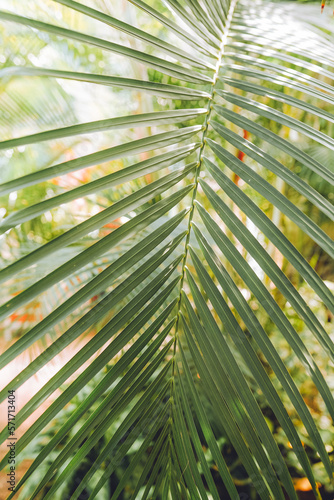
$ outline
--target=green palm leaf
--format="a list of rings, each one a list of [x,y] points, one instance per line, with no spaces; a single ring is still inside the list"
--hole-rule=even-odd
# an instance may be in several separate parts
[[[74,202],[84,199],[87,207],[100,206],[71,227],[66,226],[0,270],[0,283],[20,283],[20,293],[2,300],[0,315],[5,322],[18,311],[30,310],[33,300],[84,274],[85,280],[62,295],[57,306],[0,354],[0,368],[4,368],[47,336],[52,329],[65,324],[61,334],[43,347],[42,351],[0,391],[1,402],[26,382],[85,333],[95,331],[74,356],[47,381],[16,414],[17,430],[52,395],[53,401],[16,442],[16,455],[23,456],[53,424],[57,428],[7,498],[30,487],[30,498],[58,499],[67,491],[68,498],[78,499],[87,493],[91,500],[107,492],[108,498],[197,499],[241,498],[234,469],[222,451],[221,436],[230,444],[256,499],[298,499],[290,469],[264,414],[263,401],[269,406],[316,498],[321,499],[316,474],[304,442],[317,454],[328,485],[334,478],[325,435],[320,430],[288,360],[282,356],[274,336],[281,337],[319,395],[326,415],[334,417],[334,399],[330,386],[312,349],[299,333],[302,328],[309,332],[320,356],[333,363],[333,342],[322,320],[300,290],[306,282],[325,310],[334,313],[333,294],[303,253],[283,231],[287,223],[333,259],[334,247],[328,229],[304,211],[304,199],[321,213],[322,220],[334,221],[333,203],[294,171],[295,161],[321,177],[328,186],[334,184],[333,172],[310,153],[317,144],[333,151],[333,53],[329,35],[298,13],[301,5],[292,10],[287,4],[233,0],[170,0],[147,3],[140,0],[130,0],[139,19],[151,19],[152,33],[104,11],[72,0],[56,0],[42,18],[0,10],[0,19],[6,29],[20,24],[32,40],[41,32],[57,52],[67,43],[69,52],[78,46],[117,58],[114,73],[86,71],[63,62],[59,68],[49,64],[6,65],[1,70],[3,96],[14,81],[83,83],[98,93],[101,88],[116,98],[125,92],[129,102],[129,114],[114,108],[113,114],[79,123],[40,120],[38,130],[28,131],[29,114],[36,113],[32,104],[25,109],[21,135],[0,141],[0,150],[40,152],[79,137],[92,143],[90,152],[41,163],[24,169],[0,184],[0,195],[8,214],[0,222],[2,241],[9,242],[48,214],[54,219],[60,205],[68,218]],[[31,282],[29,271],[70,249],[69,257]],[[12,192],[25,193],[42,186],[46,194],[16,206],[10,202]],[[54,188],[61,179],[65,184],[73,173],[87,173],[88,179],[66,189]],[[96,384],[64,422],[58,419],[90,384]],[[270,247],[295,269],[293,280]],[[98,261],[105,263],[98,273],[91,271]],[[119,477],[112,492],[108,486],[113,476]],[[2,444],[8,439],[7,427],[0,434]],[[280,304],[288,304],[294,315],[287,314]],[[70,14],[77,24],[61,22]],[[124,67],[144,76],[133,78]],[[135,101],[147,103],[133,112]],[[8,453],[0,465],[6,470]],[[51,12],[62,12],[55,22]],[[304,431],[294,424],[297,418]],[[11,99],[1,99],[11,107]]]

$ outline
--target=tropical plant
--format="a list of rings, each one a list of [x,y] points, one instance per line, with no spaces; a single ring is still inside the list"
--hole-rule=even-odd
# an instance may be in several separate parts
[[[312,155],[311,146],[319,145],[333,151],[333,114],[327,109],[334,103],[333,42],[330,24],[318,28],[314,13],[300,4],[239,0],[165,0],[165,5],[132,0],[132,4],[159,25],[158,37],[95,8],[73,0],[55,0],[54,12],[71,9],[99,26],[115,28],[126,35],[122,44],[60,25],[62,20],[47,22],[1,10],[0,19],[33,28],[35,32],[82,44],[89,55],[88,46],[139,62],[138,73],[148,78],[131,78],[121,72],[125,66],[113,64],[114,75],[50,68],[43,65],[6,66],[0,71],[3,81],[39,82],[42,78],[80,81],[99,86],[128,90],[132,98],[148,93],[150,111],[55,128],[0,142],[3,150],[123,128],[147,130],[146,136],[54,164],[46,164],[0,184],[0,196],[38,186],[80,170],[90,172],[78,187],[56,191],[31,196],[29,206],[11,210],[0,225],[4,239],[19,227],[64,204],[102,192],[109,193],[103,209],[29,250],[0,271],[0,282],[12,282],[28,270],[44,268],[42,277],[34,274],[33,282],[0,306],[1,318],[7,318],[49,290],[107,256],[105,266],[65,294],[56,308],[21,336],[0,357],[2,368],[61,323],[66,325],[63,332],[0,392],[2,401],[94,325],[108,318],[76,355],[45,384],[16,415],[17,428],[56,390],[67,384],[61,394],[15,444],[17,456],[55,421],[57,426],[47,442],[41,445],[34,461],[8,498],[12,498],[24,483],[44,469],[28,498],[53,499],[70,477],[80,478],[69,498],[96,498],[127,455],[126,468],[109,497],[180,499],[249,498],[239,494],[232,472],[222,453],[218,433],[224,433],[260,499],[297,499],[291,473],[262,411],[260,399],[267,401],[317,499],[321,497],[305,444],[291,417],[291,408],[303,424],[308,446],[317,454],[330,482],[333,478],[333,468],[322,436],[291,372],[291,358],[288,365],[270,331],[284,339],[292,355],[321,396],[329,416],[334,417],[332,389],[297,328],[280,304],[284,300],[333,366],[333,342],[324,325],[296,285],[282,272],[284,258],[327,310],[334,314],[333,295],[312,266],[284,234],[281,217],[310,239],[331,259],[334,249],[329,233],[284,194],[286,185],[333,222],[334,212],[327,189],[318,190],[289,168],[291,159],[321,178],[326,186],[334,185],[334,172]],[[95,178],[92,173],[101,164],[124,158],[125,166]],[[66,419],[58,416],[85,389],[85,394]],[[94,457],[92,466],[81,469],[86,457]],[[218,487],[212,470],[223,483],[224,493]],[[8,438],[7,427],[1,433],[2,442]],[[56,258],[68,249],[61,265]],[[8,454],[1,462],[2,469],[8,465]],[[109,223],[113,231],[101,231]],[[290,409],[283,405],[282,391]],[[303,147],[295,146],[297,136]],[[165,127],[156,134],[155,127]]]

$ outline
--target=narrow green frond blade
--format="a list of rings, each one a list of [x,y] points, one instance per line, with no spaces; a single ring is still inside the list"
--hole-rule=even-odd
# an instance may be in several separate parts
[[[176,426],[175,416],[173,420],[172,434],[174,447],[176,456],[181,470],[182,476],[185,486],[189,492],[191,498],[195,500],[201,500],[201,496],[198,490],[198,486],[194,477],[192,471],[190,467],[190,463],[183,446],[181,437],[179,432]]]
[[[249,33],[249,25],[247,31],[230,33],[230,37],[232,41],[231,46],[233,46],[233,42],[234,40],[248,43],[255,43],[263,47],[264,49],[268,47],[275,47],[279,41],[281,51],[290,52],[295,55],[299,55],[309,61],[316,61],[326,66],[334,67],[334,62],[332,57],[326,57],[325,50],[319,50],[319,46],[313,51],[309,44],[306,51],[302,47],[302,42],[300,42],[297,47],[296,44],[292,44],[285,40],[281,35],[281,33],[269,33],[267,30],[266,34],[257,32],[255,33]],[[289,40],[292,33],[290,32]]]
[[[200,376],[205,391],[213,406],[216,416],[221,419],[221,423],[230,439],[252,480],[256,482],[258,492],[260,496],[261,500],[270,500],[271,496],[261,474],[259,469],[244,440],[243,433],[241,429],[236,424],[235,419],[227,405],[223,396],[218,390],[215,384],[215,379],[213,379],[209,369],[209,364],[204,362],[195,343],[191,334],[185,318],[181,316],[188,347]],[[184,300],[187,301],[187,297],[183,294]]]
[[[298,90],[307,94],[313,94],[317,97],[326,101],[330,95],[334,96],[334,92],[331,85],[317,78],[283,65],[280,65],[260,59],[256,59],[244,53],[242,55],[230,54],[228,57],[239,62],[249,64],[253,67],[257,67],[277,73],[274,76],[269,73],[261,72],[261,79],[271,81],[274,83]],[[238,74],[246,74],[242,72],[249,72],[249,76],[255,75],[254,70],[235,64],[231,64],[226,67],[231,71]],[[326,70],[327,69],[318,70],[318,67],[316,72],[322,74],[325,72],[325,76],[333,79],[333,73]],[[282,53],[278,53],[276,57],[281,58]],[[253,45],[251,46],[245,45],[248,47],[253,51]],[[318,92],[319,88],[324,92]]]
[[[319,64],[294,57],[278,50],[273,47],[267,48],[264,51],[263,48],[256,45],[246,44],[234,42],[233,45],[233,49],[237,52],[232,52],[226,51],[225,55],[234,60],[244,62],[260,66],[269,69],[275,69],[290,76],[293,75],[296,79],[298,75],[302,79],[310,81],[317,80],[309,75],[306,76],[304,72],[297,71],[288,66],[279,65],[268,62],[264,57],[273,58],[287,62],[296,67],[304,68],[314,73],[325,76],[332,79],[334,78],[334,74]],[[247,52],[255,54],[260,54],[262,58],[255,58],[248,55]],[[320,86],[325,82],[317,81]],[[326,84],[330,89],[330,85]]]
[[[135,60],[145,64],[163,73],[175,78],[197,84],[212,83],[212,78],[204,74],[199,73],[163,59],[128,47],[124,45],[117,44],[109,41],[72,30],[49,24],[29,18],[3,11],[0,11],[0,19],[18,23],[39,30],[48,32],[67,39],[72,39],[87,44],[96,46],[100,48]]]
[[[218,157],[222,161],[235,173],[240,177],[248,184],[255,189],[275,206],[308,235],[322,248],[334,259],[334,247],[331,239],[317,224],[300,210],[289,200],[268,182],[263,179],[260,175],[256,173],[248,166],[215,142],[210,139],[206,139],[212,150]]]
[[[127,237],[137,233],[167,212],[186,196],[193,188],[192,185],[181,189],[177,192],[162,200],[137,215],[105,237],[95,244],[95,257],[102,254]],[[75,242],[81,237],[93,231],[96,219],[93,217],[66,232],[18,260],[6,268],[0,271],[0,282],[5,281],[20,271],[27,268],[45,258],[49,258],[53,253]],[[110,217],[105,220],[99,221],[96,228],[100,227],[109,222],[110,222]],[[92,228],[92,221],[94,224]]]
[[[184,235],[182,232],[178,237],[173,240],[152,257],[151,263],[147,262],[145,269],[139,268],[111,292],[94,307],[65,332],[42,353],[11,381],[15,389],[19,387],[35,373],[73,341],[102,317],[107,314],[111,307],[115,307],[120,302],[144,280],[149,274],[148,270],[157,269],[159,265],[167,259],[183,239]],[[5,389],[0,392],[0,400],[5,399],[8,394],[7,386]],[[7,357],[8,360],[14,355],[12,350]],[[22,351],[22,344],[14,350],[16,353],[20,347]],[[31,336],[29,341],[32,342]],[[8,387],[12,387],[9,383]]]
[[[13,212],[14,220],[9,218],[13,223],[18,220],[22,223],[40,215],[53,208],[85,196],[96,193],[100,191],[129,181],[167,167],[167,166],[179,161],[186,157],[196,150],[197,146],[193,147],[185,147],[177,149],[187,149],[186,153],[182,153],[178,155],[169,153],[168,152],[169,160],[166,154],[157,156],[108,175],[73,189],[61,194],[40,202],[28,208],[19,211]],[[191,166],[195,166],[194,162],[186,165],[186,169]]]
[[[134,456],[116,488],[112,495],[111,500],[116,500],[119,496],[126,485],[132,476],[134,471],[141,461],[143,457],[147,451],[147,449],[152,441],[152,436],[155,436],[160,426],[160,422],[165,422],[166,412],[169,412],[169,403],[167,403],[165,407],[157,418],[152,427],[139,449]],[[164,428],[165,430],[167,425],[166,434],[169,429],[169,425],[165,423]],[[101,480],[105,478],[102,476]]]
[[[182,434],[188,437],[186,434],[186,426],[188,427],[191,440],[194,446],[197,457],[202,467],[205,478],[208,484],[210,493],[214,499],[219,500],[219,495],[206,460],[204,454],[194,421],[189,408],[189,403],[186,397],[182,383],[182,379],[179,375],[180,396],[177,389],[174,392],[176,396],[175,405],[176,411],[179,415],[179,419],[182,425],[181,429],[183,428]],[[182,422],[183,416],[182,418],[181,407],[184,413],[186,422]],[[191,448],[190,441],[187,440],[189,452],[190,453]]]
[[[321,210],[328,218],[334,221],[334,208],[332,204],[296,174],[287,168],[264,151],[247,140],[243,139],[239,135],[220,124],[214,120],[211,120],[211,125],[218,134],[231,144],[249,156],[282,179],[293,188]]]
[[[170,132],[166,132],[147,137],[116,146],[81,157],[71,160],[49,167],[43,169],[5,183],[0,186],[0,195],[1,195],[54,178],[85,168],[113,160],[114,159],[133,155],[174,144],[190,138],[202,129],[201,125],[191,127],[187,127]],[[4,226],[7,226],[4,219]]]
[[[158,11],[150,6],[146,3],[141,0],[128,0],[133,4],[149,14],[156,19],[166,26],[172,31],[180,38],[184,40],[187,44],[192,46],[198,50],[202,52],[202,51],[215,57],[217,57],[216,50],[219,50],[219,45],[218,41],[214,44],[208,44],[204,38],[199,39],[192,34],[188,33],[177,24],[158,12]]]
[[[146,462],[141,475],[137,482],[136,486],[131,497],[130,496],[131,500],[136,500],[138,493],[145,481],[151,470],[154,466],[155,461],[162,456],[166,456],[169,443],[168,442],[168,436],[170,429],[171,422],[168,420],[165,425],[158,438],[155,442],[153,447]]]
[[[334,150],[334,139],[322,132],[317,130],[309,125],[285,114],[278,110],[253,100],[222,90],[217,90],[217,94],[224,98],[229,102],[248,110],[256,114],[277,122],[294,130],[329,148],[329,149]]]
[[[168,279],[176,268],[179,258],[173,266],[167,270],[162,271],[140,295],[132,300],[93,338],[56,374],[43,387],[25,406],[17,415],[17,427],[56,389],[88,359],[114,335],[126,323],[147,303]],[[19,453],[61,409],[98,371],[102,369],[105,365],[118,351],[114,352],[115,345],[110,344],[70,386],[49,407],[17,442],[16,452]],[[146,309],[133,320],[127,328],[127,334],[131,336],[127,339],[125,334],[121,338],[124,344],[134,336],[143,325],[142,321],[148,322],[147,316],[149,308]],[[166,288],[169,295],[181,278],[176,278]],[[2,439],[6,439],[6,428],[1,434]],[[1,462],[0,467],[6,463],[6,458]]]
[[[174,99],[195,100],[202,98],[211,99],[211,94],[207,92],[196,89],[187,88],[176,85],[164,84],[121,77],[101,75],[97,74],[56,70],[48,68],[22,67],[15,66],[0,70],[0,78],[19,76],[32,76],[60,78],[79,81],[116,87],[123,89],[130,89],[142,92],[146,92],[166,98]]]
[[[226,69],[230,69],[231,72],[238,74],[247,78],[252,78],[259,80],[268,81],[269,83],[293,89],[298,91],[305,95],[309,95],[313,98],[330,104],[334,104],[334,93],[326,84],[321,82],[314,78],[312,80],[317,88],[313,88],[313,86],[303,84],[290,78],[289,79],[285,73],[284,76],[273,75],[264,72],[246,68],[236,65],[227,65]],[[305,101],[296,100],[294,104],[293,103],[295,98],[287,94],[283,93],[285,102],[305,110],[307,112],[312,112],[317,115],[322,114],[322,110],[313,106]],[[277,91],[268,88],[268,97],[275,99],[281,97]],[[229,85],[233,87],[239,85],[238,80],[227,77],[226,82]],[[254,85],[254,94],[263,95],[260,85]],[[251,84],[249,87],[246,81],[243,87],[243,81],[239,81],[245,91],[250,92]],[[310,83],[305,75],[303,79]],[[330,116],[325,118],[332,120],[331,114]],[[280,67],[278,66],[275,70],[279,71]],[[256,63],[255,66],[264,66]],[[284,68],[286,67],[281,67],[281,73]],[[230,84],[229,80],[233,80]],[[267,90],[263,86],[262,89]]]
[[[169,315],[176,303],[172,302],[160,315],[154,322],[139,338],[134,344],[110,370],[103,379],[88,397],[75,411],[67,421],[41,451],[28,470],[16,486],[17,491],[30,476],[48,456],[49,454],[68,433],[77,422],[92,405],[111,385],[123,372],[148,343],[157,332]],[[175,322],[174,318],[161,333],[161,337],[165,339]],[[124,378],[122,383],[124,384]]]
[[[168,55],[175,58],[179,61],[185,62],[204,68],[215,69],[211,63],[186,52],[174,45],[168,43],[162,39],[151,35],[147,32],[130,25],[106,14],[82,4],[72,0],[53,0],[59,3],[73,9],[90,17],[98,20],[131,36],[157,47]]]
[[[239,188],[219,169],[209,160],[204,157],[204,162],[207,167],[212,173],[216,181],[219,185],[229,196],[236,204],[255,224],[287,259],[310,285],[323,301],[334,314],[333,294],[306,260],[275,225],[249,197]]]
[[[306,112],[327,120],[332,123],[334,122],[334,115],[316,106],[285,93],[259,85],[245,81],[242,81],[227,77],[223,77],[222,80],[228,84],[229,86],[243,90],[243,91],[270,98],[288,105],[296,107]],[[334,105],[334,99],[329,100],[327,97],[327,101]],[[263,74],[259,72],[259,78],[263,80]],[[316,95],[309,92],[312,97],[317,97]]]
[[[181,454],[178,446],[181,446],[187,464],[187,468],[191,475],[191,483],[187,485],[189,490],[192,491],[192,487],[195,487],[199,494],[199,497],[204,500],[208,500],[208,497],[204,487],[203,481],[197,467],[196,459],[188,433],[189,432],[185,424],[185,418],[180,409],[179,400],[176,395],[175,399],[172,403],[172,414],[174,429],[173,427],[173,432],[175,444],[175,450],[178,455]]]
[[[219,248],[233,266],[245,283],[254,294],[278,328],[289,344],[307,371],[311,376],[326,404],[330,413],[334,415],[334,404],[331,392],[321,372],[296,331],[262,282],[246,261],[241,257],[239,253],[236,255],[235,247],[219,227],[201,206],[198,205],[199,212],[204,223],[212,237],[213,237]]]
[[[84,427],[89,431],[91,428],[91,421],[97,415],[100,421],[104,417],[97,428],[76,452],[71,461],[57,478],[50,489],[44,497],[45,500],[50,499],[55,492],[60,487],[64,480],[72,474],[78,467],[85,456],[104,434],[113,422],[113,418],[121,412],[145,386],[149,379],[157,369],[166,353],[164,348],[159,354],[138,378],[130,389],[126,393],[120,401],[105,415],[109,408],[105,402],[101,404],[105,406],[103,412],[97,409],[86,422]],[[161,389],[161,383],[165,381],[167,373],[170,368],[170,363],[167,363],[161,370],[158,375],[145,392],[145,397],[140,399],[140,406],[148,401],[150,397],[154,396],[159,388]],[[138,414],[131,415],[133,422],[138,416]],[[169,385],[168,381],[165,385],[166,390]],[[127,418],[120,427],[126,422]],[[74,439],[78,438],[75,435]]]
[[[123,462],[126,455],[133,444],[144,430],[147,434],[148,427],[154,425],[155,430],[165,422],[166,422],[166,413],[169,408],[169,403],[161,403],[165,394],[167,389],[171,389],[169,382],[157,397],[158,404],[152,403],[143,413],[139,418],[134,428],[124,442],[122,439],[122,444],[119,448],[117,447],[111,448],[111,441],[107,444],[108,450],[107,464],[109,462],[102,476],[95,487],[91,495],[92,499],[96,497],[100,490],[118,465]],[[82,489],[81,483],[76,494],[76,497]],[[155,434],[150,434],[151,440]]]
[[[201,425],[201,429],[203,433],[217,466],[218,471],[229,493],[232,498],[238,494],[228,468],[219,449],[211,427],[210,423],[196,389],[181,343],[179,341],[178,348],[182,357],[182,366],[186,380],[186,382],[192,401],[196,413],[196,417]],[[180,384],[183,384],[181,379]]]
[[[176,455],[174,444],[170,436],[170,442],[169,440],[171,457],[170,468],[170,477],[167,476],[165,481],[163,493],[163,500],[170,500],[170,497],[168,495],[169,489],[175,493],[176,491],[176,498],[180,498],[180,500],[186,499],[187,500],[189,499],[189,492],[186,487],[184,483],[183,474],[181,469],[179,463],[178,459]],[[175,483],[172,481],[175,480]]]
[[[96,184],[92,183],[89,183],[74,189],[40,202],[26,208],[13,212],[5,218],[0,226],[0,232],[1,230],[2,224],[5,226],[3,230],[7,230],[11,227],[21,224],[37,217],[54,208],[84,196],[91,193],[92,189],[95,191]],[[196,162],[192,162],[184,167],[184,170],[188,170],[189,172],[196,167]],[[111,185],[119,184],[120,180],[115,180],[114,174],[110,174],[112,177]],[[180,172],[182,169],[175,169],[174,173]],[[107,181],[106,176],[103,181],[104,186]],[[98,179],[99,185],[101,185],[101,181]],[[124,173],[128,175],[128,172]]]
[[[0,318],[5,317],[19,307],[29,302],[35,297],[53,285],[87,264],[105,252],[106,248],[102,246],[100,241],[93,245],[74,257],[22,292],[0,307]],[[88,223],[92,224],[92,220],[95,216],[101,221],[96,223],[100,228],[103,224],[101,215],[105,212],[112,214],[112,220],[121,216],[138,207],[155,196],[165,191],[185,177],[189,171],[184,171],[180,174],[171,174],[148,185],[117,203],[103,212],[98,214],[87,221]]]
[[[187,10],[176,0],[165,0],[165,2],[176,17],[179,17],[184,23],[188,25],[193,32],[197,34],[199,38],[203,38],[206,42],[214,44],[212,45],[214,46],[218,44],[222,36],[223,35],[215,33],[214,29],[208,30],[202,21],[202,18],[197,19],[194,17],[191,11]],[[215,27],[214,22],[211,26]]]
[[[106,289],[123,273],[138,262],[160,244],[178,225],[184,218],[186,211],[182,211],[149,235],[123,255],[106,269],[73,295],[48,316],[11,346],[0,356],[0,365],[1,369],[48,331],[54,325],[59,321],[64,318],[88,299]],[[15,389],[19,387],[22,382],[28,378],[68,345],[76,338],[79,330],[76,329],[75,337],[72,337],[69,329],[47,349],[24,369],[15,379],[11,381],[11,386]],[[89,324],[93,324],[98,318],[98,311],[102,311],[103,307],[103,301],[100,301],[96,307],[95,311],[97,311],[96,316],[92,308],[89,313],[90,323],[86,324],[84,328],[88,328]],[[184,238],[185,233],[181,233],[170,245],[175,246]],[[7,386],[0,394],[0,403],[7,394]]]
[[[333,186],[334,184],[334,173],[309,155],[278,135],[263,127],[255,122],[228,109],[221,106],[213,106],[216,112],[228,120],[278,148],[285,153],[289,155],[319,175]]]
[[[195,17],[196,20],[201,22],[201,25],[213,35],[221,41],[222,36],[222,32],[219,26],[215,24],[214,19],[217,19],[217,16],[212,17],[211,13],[210,13],[202,7],[200,3],[189,0],[185,0],[185,4],[190,8],[188,10],[187,7],[183,8],[180,13],[182,17],[183,12],[187,12],[192,11],[192,20]],[[174,0],[170,3],[170,7],[172,11],[174,6],[180,9],[180,3]]]
[[[334,360],[334,345],[324,328],[321,324],[305,301],[268,253],[234,213],[227,206],[222,200],[204,181],[201,185],[212,205],[215,208],[218,215],[226,224],[243,246],[253,257],[259,264],[263,270],[286,298],[314,335],[327,354]],[[215,174],[219,169],[214,166]],[[212,165],[210,170],[213,171]]]
[[[233,314],[194,251],[190,248],[191,257],[200,280],[209,298],[222,322],[262,390],[293,447],[314,490],[318,491],[309,460],[299,437],[285,408],[259,359],[243,331],[238,324]],[[291,402],[295,403],[297,411],[302,408],[301,419],[305,413],[307,418],[305,426],[312,429],[312,436],[316,436],[315,443],[322,457],[328,457],[317,429],[309,412],[289,373],[286,369],[280,357],[246,301],[225,270],[213,260],[215,256],[210,248],[204,247],[205,239],[197,234],[198,240],[205,251],[204,255],[208,256],[210,249],[213,256],[209,261],[211,269],[215,272],[220,283],[232,302],[237,306],[242,318],[257,342],[259,346],[265,345],[265,353],[270,353],[267,358],[281,383],[290,396],[292,392]]]
[[[277,377],[289,396],[296,409],[326,466],[328,473],[331,469],[330,462],[319,432],[307,407],[293,379],[284,364],[277,351],[236,285],[222,265],[215,253],[212,250],[208,242],[198,229],[194,226],[197,239],[205,256],[219,283],[227,294],[232,303],[242,318],[254,339],[266,357]],[[201,265],[202,272],[199,277],[206,282],[211,303],[216,307],[216,312],[222,319],[230,316],[221,295],[213,285],[207,274]],[[301,454],[300,459],[301,463],[305,465],[305,472],[308,468],[307,462],[304,458],[304,448],[298,444],[299,440],[290,419],[287,424],[290,429],[287,433],[291,431],[291,443],[296,442],[295,452]],[[242,334],[241,339],[236,333],[231,337],[237,348],[243,348],[243,344],[246,335]]]
[[[19,146],[31,144],[68,137],[72,137],[77,135],[88,134],[105,131],[116,130],[126,128],[145,127],[163,124],[174,124],[190,120],[207,113],[205,108],[197,109],[185,109],[165,111],[151,113],[137,114],[101,120],[55,129],[21,137],[15,138],[0,142],[0,150],[14,148]]]
[[[202,343],[194,328],[193,330],[203,353],[204,358],[209,362],[213,361],[215,368],[220,375],[217,376],[217,383],[223,380],[224,385],[220,385],[222,393],[227,394],[223,388],[228,380],[229,380],[233,389],[237,395],[240,402],[245,408],[243,422],[246,427],[248,415],[250,425],[256,423],[254,430],[259,436],[269,456],[275,470],[291,499],[297,499],[290,475],[277,444],[274,439],[257,402],[248,384],[215,320],[197,286],[190,272],[186,269],[187,275],[187,280],[197,309],[198,315],[205,327],[199,328],[203,341]],[[280,490],[271,483],[271,487],[276,490],[276,495],[282,496]],[[193,313],[189,321],[195,321],[195,316]],[[187,310],[189,315],[189,302],[187,302]],[[210,355],[210,359],[206,357]]]
[[[169,444],[166,440],[166,442],[163,446],[157,459],[156,459],[153,467],[149,474],[147,483],[144,491],[141,498],[143,500],[147,500],[149,493],[150,495],[150,500],[151,500],[152,496],[151,490],[155,482],[159,481],[158,479],[163,477],[163,470],[165,472],[168,461],[168,454]],[[158,475],[157,481],[156,479]]]
[[[131,381],[132,374],[132,383],[127,392],[118,400],[113,403],[113,399],[110,394],[90,417],[82,428],[85,432],[80,431],[73,439],[74,443],[67,446],[65,455],[58,463],[58,468],[65,462],[66,458],[86,436],[91,435],[82,444],[79,452],[76,452],[64,471],[57,479],[59,486],[66,475],[70,476],[77,468],[86,455],[105,433],[112,424],[116,416],[126,409],[126,406],[138,396],[139,391],[144,389],[150,378],[159,367],[171,345],[171,340],[154,358],[152,354],[163,340],[160,335],[150,347],[150,356],[145,356],[146,363],[142,363],[136,368],[138,361],[131,369],[126,376]],[[73,500],[77,499],[94,474],[105,460],[111,455],[120,441],[135,422],[144,415],[147,409],[155,408],[159,411],[159,406],[170,386],[169,380],[166,384],[166,375],[170,367],[169,362],[161,370],[159,374],[140,397],[134,406],[127,415],[104,448],[100,451],[99,455],[78,486],[73,496]],[[135,380],[136,375],[149,361],[149,365],[141,375]]]

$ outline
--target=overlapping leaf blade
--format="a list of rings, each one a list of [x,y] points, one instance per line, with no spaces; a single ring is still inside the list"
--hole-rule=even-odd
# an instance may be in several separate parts
[[[320,494],[306,451],[261,358],[263,354],[301,420],[330,479],[333,473],[325,445],[299,389],[266,330],[238,288],[240,278],[286,340],[316,386],[330,414],[334,417],[334,399],[324,376],[295,329],[250,263],[249,255],[283,295],[329,359],[334,354],[333,343],[319,319],[283,271],[248,228],[247,219],[278,249],[330,310],[334,309],[332,293],[279,227],[265,215],[250,193],[255,190],[319,245],[328,256],[334,257],[333,243],[326,231],[266,180],[265,169],[294,189],[333,221],[333,204],[291,170],[285,158],[292,157],[333,185],[333,172],[280,134],[280,130],[294,130],[308,141],[334,150],[334,140],[314,123],[308,124],[305,115],[333,123],[333,114],[326,106],[333,103],[333,57],[327,35],[290,15],[288,7],[237,0],[165,1],[171,16],[141,0],[129,1],[161,26],[167,38],[159,37],[101,11],[72,0],[55,0],[61,10],[101,22],[150,48],[146,51],[75,29],[9,12],[0,12],[0,19],[44,31],[59,38],[102,49],[156,70],[158,77],[134,80],[125,76],[77,72],[71,68],[5,67],[0,72],[5,84],[21,77],[57,78],[121,88],[133,97],[133,90],[150,96],[153,112],[119,116],[24,134],[1,142],[1,150],[30,144],[38,148],[41,142],[112,130],[167,126],[160,134],[145,133],[138,138],[83,156],[50,165],[0,184],[1,196],[122,158],[130,158],[133,163],[87,183],[12,212],[0,222],[3,238],[58,206],[121,186],[130,187],[123,198],[0,270],[0,281],[4,284],[70,246],[78,245],[90,234],[126,216],[126,221],[0,306],[2,319],[27,306],[34,299],[120,247],[120,255],[69,297],[64,294],[62,303],[0,356],[1,367],[7,365],[62,321],[69,321],[65,331],[0,392],[4,400],[9,389],[16,389],[101,319],[105,321],[93,337],[37,392],[17,414],[18,427],[64,382],[68,386],[17,442],[18,455],[107,364],[111,368],[90,394],[52,438],[16,487],[20,489],[51,453],[58,453],[31,497],[52,498],[73,475],[87,455],[121,415],[125,416],[71,497],[76,500],[87,487],[91,498],[96,498],[121,459],[139,439],[143,439],[111,498],[116,500],[135,474],[138,480],[131,493],[133,498],[196,499],[220,498],[203,446],[208,447],[230,498],[239,496],[231,471],[224,460],[210,418],[212,413],[218,420],[261,500],[297,498],[287,465],[264,418],[254,392],[233,351],[238,351],[273,411],[318,499]],[[73,323],[70,316],[91,298],[108,290],[108,294]],[[252,189],[243,189],[235,179],[241,177]],[[239,136],[241,129],[253,134],[247,141]],[[74,424],[79,430],[65,443]],[[104,468],[93,488],[89,483]],[[266,145],[270,144],[282,152],[279,156]],[[284,26],[286,37],[282,40],[278,30]],[[234,247],[235,240],[242,248],[242,255]],[[1,433],[1,440],[8,438],[6,428]],[[200,142],[189,143],[197,133]],[[264,123],[275,123],[274,128],[265,128]],[[194,119],[196,125],[180,125]],[[313,47],[303,47],[310,38]],[[147,418],[154,420],[144,429]],[[256,100],[243,95],[256,94]],[[233,278],[226,270],[233,267]],[[132,243],[135,235],[143,238]],[[246,219],[239,219],[241,209]]]

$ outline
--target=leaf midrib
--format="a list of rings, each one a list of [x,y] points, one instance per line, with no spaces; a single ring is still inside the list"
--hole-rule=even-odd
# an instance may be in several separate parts
[[[228,14],[224,33],[217,58],[216,68],[214,74],[207,106],[207,112],[204,123],[204,128],[201,141],[201,145],[198,156],[198,162],[195,173],[194,186],[189,215],[187,233],[185,243],[184,257],[182,261],[182,266],[179,295],[177,309],[177,318],[175,328],[173,349],[172,380],[175,376],[175,361],[177,336],[181,307],[183,285],[185,277],[185,271],[187,263],[188,251],[192,225],[192,221],[195,208],[195,204],[197,193],[200,173],[203,160],[204,149],[206,144],[206,138],[211,115],[213,108],[214,99],[216,91],[215,90],[216,85],[219,78],[219,73],[222,63],[229,32],[231,25],[233,16],[238,0],[232,0]]]

